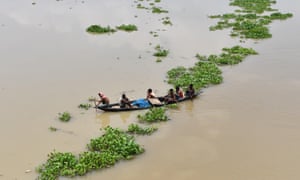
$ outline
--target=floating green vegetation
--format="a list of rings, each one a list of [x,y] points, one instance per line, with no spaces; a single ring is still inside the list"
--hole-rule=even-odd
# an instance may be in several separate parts
[[[111,154],[115,156],[117,160],[126,159],[132,159],[134,155],[140,154],[144,152],[144,149],[140,146],[134,142],[134,137],[125,133],[125,132],[117,128],[107,127],[105,129],[105,134],[98,138],[90,140],[90,144],[87,145],[89,150],[92,151],[106,152]]]
[[[289,18],[293,17],[293,14],[289,13],[284,14],[278,12],[270,14],[270,19],[273,20],[285,20]]]
[[[140,0],[138,1],[134,1],[134,3],[138,3],[136,7],[139,9],[153,10],[152,11],[152,13],[159,13],[157,14],[164,13],[168,13],[168,11],[161,8],[162,7],[157,7],[156,8],[155,3],[159,3],[162,1],[160,0],[154,0],[154,2],[148,2],[150,3],[146,6],[142,4],[144,2]],[[150,0],[146,0],[148,1]]]
[[[159,13],[157,14],[164,13],[168,13],[168,11],[166,10],[161,9],[163,8],[157,7],[152,7],[152,13]]]
[[[58,177],[62,176],[73,177],[79,175],[81,176],[86,174],[86,173],[95,169],[99,169],[109,167],[115,164],[116,158],[112,155],[108,153],[92,152],[84,152],[79,155],[79,157],[69,152],[61,153],[63,152],[58,152],[54,151],[48,155],[48,159],[46,163],[41,165],[37,168],[37,172],[40,173],[39,180],[54,180],[58,179]]]
[[[150,123],[163,121],[167,121],[168,119],[167,115],[165,114],[166,110],[165,108],[159,107],[154,107],[147,111],[144,115],[140,115],[140,114],[137,116],[140,121],[143,122],[148,122]]]
[[[58,113],[59,117],[59,121],[60,120],[64,122],[66,122],[70,121],[71,117],[70,113],[68,112],[64,112],[62,113]]]
[[[97,25],[92,25],[88,27],[86,31],[90,33],[101,34],[108,33],[112,33],[116,32],[116,30],[111,28],[110,26],[104,27]]]
[[[153,126],[147,127],[141,127],[140,125],[136,124],[130,124],[128,127],[128,128],[127,132],[129,133],[143,135],[150,135],[156,131],[158,130],[158,128]]]
[[[86,146],[92,151],[87,151],[82,153],[77,156],[69,152],[62,153],[54,151],[48,155],[48,160],[37,168],[39,175],[38,180],[55,180],[62,176],[73,177],[79,175],[81,176],[93,170],[101,169],[110,167],[120,160],[125,159],[130,159],[139,154],[143,153],[144,149],[140,145],[136,144],[133,136],[126,133],[122,130],[110,127],[105,127],[105,133],[100,137],[95,139],[91,139],[91,143]]]
[[[157,64],[158,63],[162,62],[162,60],[159,56],[156,60]]]
[[[168,55],[169,51],[164,49],[159,45],[158,44],[155,48],[156,51],[153,55],[157,57],[166,57]]]
[[[88,101],[91,102],[95,102],[96,99],[97,98],[92,96],[88,98]]]
[[[170,109],[177,109],[178,108],[178,104],[176,103],[172,104],[167,104],[166,107]]]
[[[235,13],[229,13],[221,15],[214,15],[209,18],[217,18],[221,20],[215,26],[211,26],[210,29],[212,31],[225,29],[230,28],[232,29],[230,36],[234,37],[238,37],[248,39],[264,39],[272,37],[267,26],[274,20],[284,20],[293,16],[291,13],[282,14],[276,10],[271,8],[271,5],[276,3],[276,1],[268,0],[246,0],[248,1],[240,0],[233,0],[229,5],[237,6],[241,9],[235,11]],[[262,14],[267,11],[277,11],[269,14]]]
[[[195,89],[200,89],[204,87],[206,87],[211,84],[220,84],[223,80],[221,73],[222,74],[221,70],[219,68],[215,63],[211,62],[206,62],[200,61],[194,64],[194,66],[190,68],[186,68],[182,66],[177,67],[172,69],[167,72],[168,83],[173,85],[175,86],[179,86],[184,88],[188,88],[189,84],[193,84]]]
[[[162,23],[165,25],[173,25],[169,17],[166,17],[162,18]]]
[[[219,65],[230,65],[237,64],[244,60],[247,56],[252,55],[256,55],[257,53],[256,51],[251,48],[244,48],[240,46],[235,46],[231,48],[223,48],[223,53],[222,53],[219,55],[211,55],[207,57],[208,56],[202,56],[198,54],[196,56],[199,60],[213,62]]]
[[[128,32],[137,31],[138,29],[136,25],[130,24],[126,25],[125,24],[115,27],[119,30],[127,31]]]
[[[139,9],[150,9],[146,7],[139,3],[139,5],[138,3],[136,7]]]
[[[49,129],[50,131],[54,132],[58,130],[57,128],[50,126]]]
[[[241,8],[243,12],[251,12],[261,14],[265,12],[266,11],[275,11],[275,9],[273,9],[272,10],[271,5],[276,4],[276,1],[274,0],[246,0],[248,1],[242,0],[232,0],[230,4],[232,6],[237,6]]]
[[[223,79],[221,75],[221,71],[217,65],[231,65],[236,64],[244,60],[247,56],[251,55],[255,55],[258,53],[251,48],[246,48],[239,46],[235,46],[230,48],[222,48],[223,53],[216,55],[202,56],[198,54],[196,56],[199,60],[194,66],[188,69],[184,67],[179,67],[171,69],[167,73],[168,83],[169,83],[175,86],[180,86],[186,88],[189,84],[193,84],[196,89],[200,89],[207,86],[211,84],[217,84],[221,83]]]
[[[150,34],[154,37],[158,37],[158,33],[154,31],[150,31]]]
[[[92,107],[92,105],[88,103],[84,103],[86,104],[82,104],[78,105],[78,109],[79,108],[87,110]]]

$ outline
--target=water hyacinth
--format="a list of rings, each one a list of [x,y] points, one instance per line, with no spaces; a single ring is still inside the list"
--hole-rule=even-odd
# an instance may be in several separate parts
[[[71,177],[79,175],[83,175],[93,170],[98,169],[107,168],[112,166],[120,160],[125,159],[125,160],[132,159],[136,155],[143,153],[144,149],[140,145],[136,143],[134,137],[119,129],[110,127],[106,127],[103,135],[95,139],[91,139],[89,144],[87,146],[89,150],[85,152],[81,153],[77,156],[69,152],[51,152],[48,156],[48,160],[37,168],[39,175],[38,180],[56,180],[60,176],[66,176]]]
[[[234,0],[229,4],[232,6],[236,6],[240,9],[235,10],[235,13],[229,13],[221,15],[212,15],[208,17],[213,18],[218,18],[219,20],[216,25],[210,27],[210,31],[220,30],[230,28],[232,29],[231,34],[232,37],[239,37],[245,39],[263,39],[270,38],[273,36],[269,31],[268,25],[274,20],[284,20],[293,16],[291,13],[285,13],[285,14],[278,12],[278,10],[270,8],[274,3],[275,5],[276,1],[270,0]]]
[[[143,115],[139,115],[137,116],[141,123],[142,122],[146,122],[150,123],[163,121],[167,121],[168,119],[167,115],[165,114],[166,110],[165,108],[161,107],[154,107],[152,108]]]
[[[128,128],[127,132],[129,133],[143,135],[150,135],[154,132],[158,130],[158,128],[153,126],[147,127],[141,127],[140,125],[136,124],[130,124],[128,127]]]
[[[222,73],[218,66],[215,63],[211,62],[204,62],[200,61],[194,64],[194,66],[190,68],[186,68],[181,66],[172,69],[167,72],[168,83],[173,85],[175,86],[179,86],[185,88],[186,88],[191,84],[193,84],[195,89],[200,89],[209,85],[214,84],[220,84],[223,80],[221,73]]]

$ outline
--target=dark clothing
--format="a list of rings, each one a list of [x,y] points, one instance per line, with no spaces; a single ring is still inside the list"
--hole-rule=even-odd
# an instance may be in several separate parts
[[[166,104],[175,103],[177,102],[177,99],[175,94],[173,90],[174,89],[171,89],[168,94],[169,95],[165,96],[165,100]]]
[[[128,107],[132,107],[132,105],[130,103],[129,99],[127,97],[123,97],[120,101],[120,107],[123,108]]]
[[[186,96],[190,97],[190,98],[194,96],[195,95],[195,91],[193,87],[189,87],[186,91]]]

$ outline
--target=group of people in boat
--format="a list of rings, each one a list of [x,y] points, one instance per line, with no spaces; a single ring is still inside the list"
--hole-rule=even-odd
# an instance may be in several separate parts
[[[162,101],[166,104],[176,103],[176,102],[182,98],[187,97],[192,98],[195,94],[195,90],[193,86],[193,84],[190,84],[187,89],[185,93],[183,91],[179,86],[176,86],[175,90],[175,92],[173,88],[169,89],[168,94],[162,97],[158,97],[156,96],[151,88],[150,87],[147,91],[146,99],[153,99],[157,98],[161,101]],[[126,95],[127,94],[123,93],[120,99],[120,107],[123,108],[129,108],[133,107],[130,100],[129,99]],[[108,97],[106,96],[101,92],[99,92],[98,95],[100,99],[99,100],[95,100],[95,105],[97,106],[101,104],[106,105],[110,104],[110,101]]]

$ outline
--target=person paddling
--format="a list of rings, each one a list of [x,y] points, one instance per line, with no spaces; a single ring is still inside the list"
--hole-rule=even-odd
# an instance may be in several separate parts
[[[102,92],[99,92],[98,94],[100,98],[98,101],[95,101],[95,105],[97,106],[101,104],[102,103],[104,105],[108,105],[109,103],[109,98],[105,96]]]

